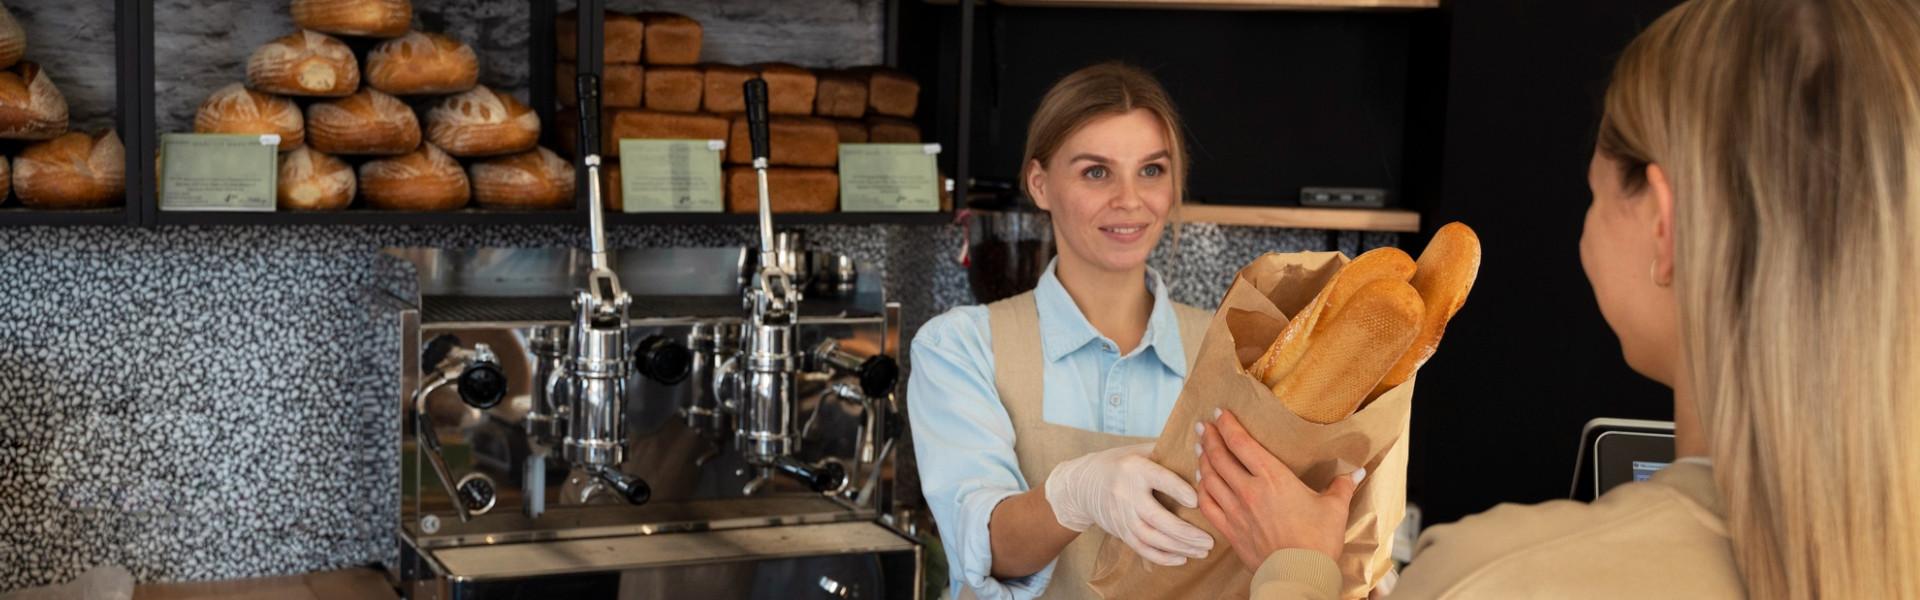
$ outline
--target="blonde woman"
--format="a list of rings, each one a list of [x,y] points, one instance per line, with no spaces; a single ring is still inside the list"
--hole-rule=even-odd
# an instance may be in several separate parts
[[[928,322],[915,337],[908,389],[909,413],[923,490],[949,559],[952,588],[960,598],[1086,597],[1098,539],[1082,533],[1096,528],[1124,541],[1149,560],[1172,566],[1207,553],[1214,542],[1205,532],[1172,515],[1153,498],[1156,491],[1192,507],[1198,495],[1182,478],[1145,458],[1178,396],[1210,314],[1169,300],[1165,283],[1146,263],[1181,202],[1187,165],[1175,109],[1163,88],[1143,70],[1107,63],[1069,74],[1046,93],[1030,125],[1022,177],[1025,190],[1050,215],[1059,252],[1034,291],[986,306],[960,307]]]
[[[1589,176],[1593,197],[1581,242],[1581,258],[1602,310],[1633,369],[1674,389],[1678,462],[1648,481],[1620,486],[1590,504],[1509,505],[1428,531],[1393,594],[1398,597],[1920,598],[1920,395],[1920,4],[1909,0],[1694,0],[1671,11],[1637,38],[1618,62]],[[1231,415],[1207,426],[1202,509],[1256,574],[1253,594],[1260,598],[1332,598],[1340,577],[1328,555],[1339,551],[1352,486],[1339,481],[1324,495],[1308,489],[1243,434]]]

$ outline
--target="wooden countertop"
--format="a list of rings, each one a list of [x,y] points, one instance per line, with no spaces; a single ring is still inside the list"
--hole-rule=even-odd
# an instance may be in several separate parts
[[[231,600],[262,598],[273,598],[282,600],[397,599],[397,595],[383,572],[369,568],[353,568],[296,575],[202,582],[151,583],[135,586],[133,600]]]

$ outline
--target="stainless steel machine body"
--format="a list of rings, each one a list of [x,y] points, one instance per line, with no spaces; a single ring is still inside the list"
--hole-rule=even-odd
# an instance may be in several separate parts
[[[471,598],[582,594],[586,597],[819,598],[918,596],[921,548],[897,527],[893,476],[899,424],[890,359],[899,352],[899,307],[884,298],[877,268],[857,264],[857,276],[817,277],[785,327],[755,329],[741,307],[755,263],[753,249],[679,248],[610,252],[617,279],[633,286],[631,315],[618,335],[582,322],[566,301],[576,282],[595,268],[586,251],[389,249],[416,266],[421,295],[401,301],[402,399],[401,563],[395,573],[410,598]],[[693,352],[687,381],[669,386],[624,366],[642,340],[675,340]],[[476,408],[466,381],[492,381],[472,365],[492,365],[505,382],[490,408]],[[627,481],[649,489],[640,504],[608,481]]]

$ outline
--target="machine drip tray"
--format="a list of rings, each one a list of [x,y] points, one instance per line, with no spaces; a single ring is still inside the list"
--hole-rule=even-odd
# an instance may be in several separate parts
[[[915,544],[891,530],[870,521],[779,527],[767,527],[658,535],[643,535],[531,543],[491,545],[440,549],[430,554],[453,582],[527,578],[586,572],[621,571],[673,566],[826,555],[914,552]]]
[[[783,496],[656,502],[637,507],[602,505],[554,508],[535,520],[519,514],[500,514],[470,523],[448,521],[433,535],[422,534],[416,522],[404,523],[407,535],[423,550],[454,547],[544,541],[739,529],[783,525],[822,524],[874,520],[877,515],[872,509],[854,507],[829,497],[815,494],[796,494]]]

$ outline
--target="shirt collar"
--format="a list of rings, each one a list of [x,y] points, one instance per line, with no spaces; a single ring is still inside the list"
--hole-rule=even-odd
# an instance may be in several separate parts
[[[1048,265],[1034,292],[1040,318],[1043,355],[1051,363],[1088,345],[1108,341],[1089,322],[1056,276],[1057,258]],[[1149,265],[1145,282],[1154,297],[1146,334],[1140,351],[1152,353],[1175,374],[1184,377],[1188,371],[1177,317],[1162,276]]]

